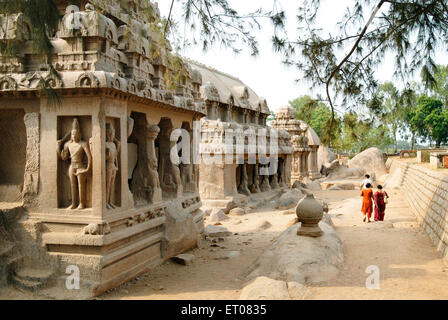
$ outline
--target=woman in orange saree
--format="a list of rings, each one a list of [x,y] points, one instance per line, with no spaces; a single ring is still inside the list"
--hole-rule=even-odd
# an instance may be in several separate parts
[[[362,208],[361,210],[363,214],[364,218],[363,217],[363,222],[366,222],[366,215],[367,217],[367,223],[369,223],[372,215],[373,209],[373,196],[372,185],[369,183],[367,183],[361,193],[362,198],[363,196]]]

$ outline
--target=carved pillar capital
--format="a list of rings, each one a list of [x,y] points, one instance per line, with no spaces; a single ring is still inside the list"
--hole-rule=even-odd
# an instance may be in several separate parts
[[[156,125],[149,125],[147,126],[146,135],[147,139],[151,140],[155,140],[159,134],[160,132],[160,128]]]

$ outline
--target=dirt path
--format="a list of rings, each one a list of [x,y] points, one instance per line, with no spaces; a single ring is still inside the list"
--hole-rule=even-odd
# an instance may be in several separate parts
[[[230,237],[226,237],[225,241],[214,244],[205,240],[200,248],[187,252],[195,255],[194,263],[189,266],[182,266],[169,261],[131,283],[122,286],[98,298],[101,299],[160,299],[199,300],[215,299],[222,300],[234,300],[239,298],[240,292],[245,283],[244,274],[247,269],[270,244],[278,236],[286,229],[288,224],[296,216],[292,215],[284,215],[279,212],[267,210],[263,212],[250,213],[240,217],[233,217],[220,223],[233,233]],[[227,251],[240,251],[240,256],[227,260],[216,260],[215,258]],[[264,222],[268,222],[271,226],[266,229],[258,227]]]
[[[333,281],[312,286],[306,299],[448,299],[448,270],[444,271],[442,261],[429,240],[428,236],[417,227],[416,221],[403,201],[399,191],[390,191],[391,200],[386,213],[386,222],[363,224],[361,220],[359,191],[316,191],[316,196],[329,202],[331,215],[337,231],[344,244],[345,264],[340,276]],[[204,242],[200,248],[190,251],[196,258],[191,266],[182,266],[169,261],[148,273],[101,296],[97,299],[170,299],[191,300],[214,299],[231,300],[239,298],[240,292],[245,283],[244,274],[247,269],[281,232],[285,230],[295,215],[286,215],[281,212],[267,208],[262,212],[258,211],[241,217],[233,217],[221,223],[233,233],[223,241],[218,243]],[[370,290],[365,287],[366,280],[369,275],[364,272],[369,265],[377,265],[380,270],[380,290]],[[37,299],[13,289],[0,292],[0,299]],[[227,251],[239,251],[241,255],[227,260],[215,260],[218,256]],[[266,229],[259,227],[266,220],[271,226]]]
[[[386,211],[386,221],[380,223],[376,222],[368,224],[362,222],[362,216],[360,212],[360,200],[358,191],[343,191],[338,193],[332,192],[322,192],[317,195],[331,202],[330,210],[337,232],[344,244],[345,266],[338,279],[316,286],[311,287],[311,294],[307,299],[448,299],[448,269],[444,266],[440,257],[430,242],[429,237],[418,227],[415,219],[404,201],[400,191],[389,191],[391,200]],[[380,271],[380,290],[370,290],[365,287],[366,279],[370,276],[365,271],[369,265],[378,266]],[[344,197],[349,199],[342,201],[336,201]]]

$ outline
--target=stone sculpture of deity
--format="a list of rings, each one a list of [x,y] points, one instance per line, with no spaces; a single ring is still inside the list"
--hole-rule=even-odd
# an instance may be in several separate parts
[[[155,203],[162,201],[162,191],[159,178],[158,169],[158,162],[156,158],[150,158],[149,161],[149,184],[152,189],[152,193],[151,200],[154,204]]]
[[[78,118],[74,118],[72,127],[71,134],[66,136],[60,143],[67,141],[67,137],[70,136],[70,140],[64,144],[64,146],[60,154],[62,160],[66,161],[70,159],[69,175],[71,187],[71,200],[72,202],[68,209],[72,210],[76,208],[77,197],[79,197],[79,204],[77,209],[86,209],[86,184],[88,175],[90,172],[92,164],[92,157],[88,143],[82,140],[81,132]],[[87,166],[84,162],[84,155],[87,159]]]
[[[120,142],[116,139],[115,134],[115,130],[111,124],[107,122],[106,127],[106,207],[109,209],[114,209],[115,205],[113,204],[112,195],[114,191],[116,175],[118,170],[118,155],[120,151]]]

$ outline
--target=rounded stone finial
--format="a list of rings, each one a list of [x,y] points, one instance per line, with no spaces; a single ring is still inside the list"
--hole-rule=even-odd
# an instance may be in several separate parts
[[[313,194],[308,193],[303,199],[299,201],[296,210],[297,217],[299,222],[301,222],[301,226],[298,230],[297,235],[303,236],[314,237],[319,237],[323,235],[323,232],[318,225],[323,217],[324,209],[321,203],[320,203],[315,199]]]

